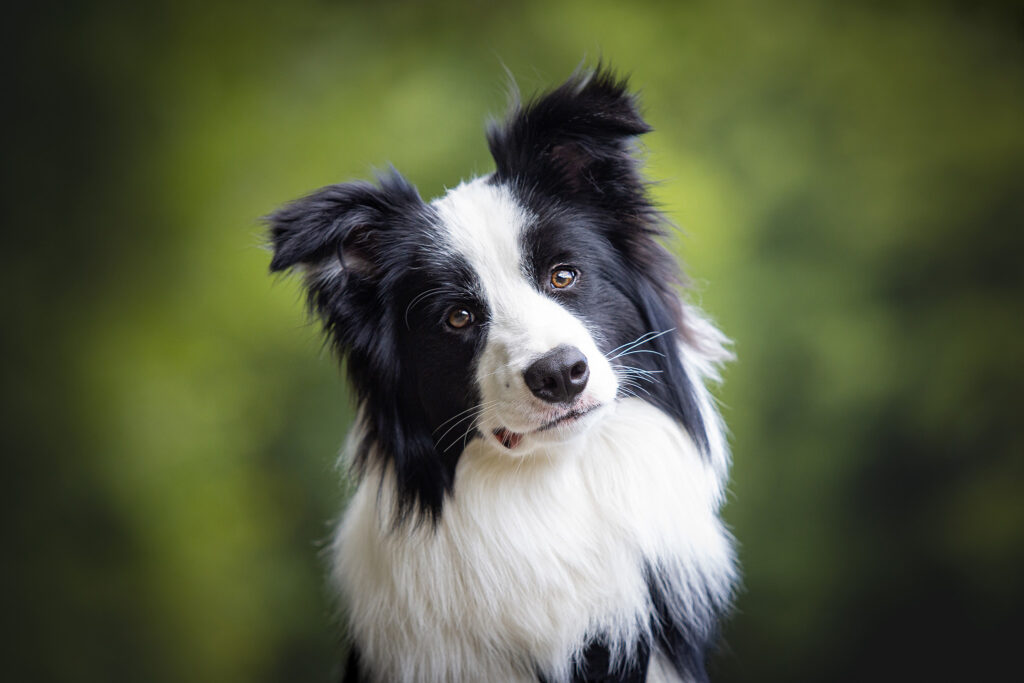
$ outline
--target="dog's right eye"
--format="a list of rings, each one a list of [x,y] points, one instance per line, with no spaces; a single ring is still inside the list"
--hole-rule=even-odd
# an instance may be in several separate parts
[[[472,312],[464,308],[457,307],[449,312],[446,321],[449,326],[455,329],[463,329],[472,323],[474,319]]]
[[[578,275],[578,271],[574,268],[566,266],[558,266],[551,271],[550,279],[550,283],[553,288],[560,289],[565,289],[574,285]]]

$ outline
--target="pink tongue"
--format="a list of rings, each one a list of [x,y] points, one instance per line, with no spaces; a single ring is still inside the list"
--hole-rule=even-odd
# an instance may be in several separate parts
[[[506,448],[511,450],[516,448],[522,439],[522,435],[510,431],[504,428],[500,428],[493,431],[494,435],[502,444]]]

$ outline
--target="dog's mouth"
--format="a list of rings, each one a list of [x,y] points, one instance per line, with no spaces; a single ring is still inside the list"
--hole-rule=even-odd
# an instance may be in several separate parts
[[[595,405],[572,409],[529,433],[540,433],[562,425],[571,423],[596,410],[600,406]],[[493,435],[502,446],[509,450],[514,450],[524,438],[525,434],[514,432],[502,426],[492,431]]]
[[[516,448],[523,438],[523,434],[516,433],[504,428],[498,428],[493,431],[494,437],[507,449],[512,450]]]

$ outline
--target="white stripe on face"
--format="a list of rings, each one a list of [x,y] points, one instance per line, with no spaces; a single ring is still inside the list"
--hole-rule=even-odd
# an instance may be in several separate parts
[[[433,203],[453,250],[467,260],[479,279],[482,297],[487,304],[486,340],[476,368],[476,376],[484,409],[479,426],[485,436],[502,429],[524,435],[516,454],[528,452],[530,446],[561,442],[581,432],[591,416],[542,431],[537,430],[564,415],[570,409],[564,405],[554,405],[536,398],[525,383],[523,372],[537,359],[558,346],[567,345],[578,348],[586,357],[590,372],[586,388],[571,406],[573,410],[581,411],[609,405],[614,401],[618,387],[611,365],[600,352],[586,324],[550,297],[543,294],[527,273],[532,271],[524,265],[520,241],[532,218],[527,210],[518,203],[506,186],[488,184],[485,178],[461,185]],[[536,264],[538,271],[545,274],[554,264]]]

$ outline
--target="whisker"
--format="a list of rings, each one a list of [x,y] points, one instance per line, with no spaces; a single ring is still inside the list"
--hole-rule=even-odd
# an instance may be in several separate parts
[[[615,367],[615,371],[625,374],[661,374],[665,371],[659,370],[655,370],[630,366],[620,365]]]
[[[497,399],[484,403],[483,402],[475,405],[453,416],[439,425],[431,434],[437,434],[435,433],[453,420],[463,415],[472,411],[483,407],[486,405],[490,406],[498,403]]]
[[[636,344],[640,344],[645,342],[647,337],[658,333],[651,331],[642,335],[634,340],[621,345],[611,350],[605,354],[607,356],[620,350],[625,348]]]
[[[649,395],[647,388],[636,382],[630,381],[625,381],[620,384],[620,386],[628,387],[634,389],[638,390],[643,391]]]
[[[670,329],[658,332],[651,331],[646,333],[635,340],[622,345],[610,351],[605,355],[610,360],[623,356],[630,352],[638,346],[649,342],[656,338],[675,331],[675,327]],[[618,351],[623,351],[617,355],[610,356]]]
[[[618,358],[630,355],[641,354],[652,354],[660,356],[665,358],[665,354],[656,351],[644,349],[637,349],[633,348],[633,349],[619,353],[619,354],[608,359],[609,360],[614,360]]]
[[[461,424],[467,420],[474,421],[490,408],[483,406],[476,406],[477,410],[462,417],[454,422],[435,442],[439,445],[443,442],[444,438],[453,430],[457,428]]]
[[[465,446],[469,435],[478,428],[479,424],[489,418],[492,413],[496,411],[496,405],[491,405],[473,416],[473,420],[468,428],[460,435],[453,439],[451,443],[444,449],[443,453],[446,453],[461,440]],[[441,439],[438,439],[438,445],[441,445]],[[499,402],[494,401],[495,404]]]
[[[649,370],[627,366],[615,366],[614,371],[619,381],[620,388],[629,395],[639,398],[637,391],[641,391],[648,396],[651,396],[650,391],[641,383],[661,383],[661,381],[656,375],[662,372],[658,370]]]
[[[467,430],[453,440],[449,446],[444,449],[443,453],[446,453],[453,447],[461,441],[463,442],[463,446],[465,447],[468,438],[471,433],[478,428],[478,423],[473,422]]]
[[[626,366],[618,366],[615,370],[616,375],[625,378],[640,379],[650,381],[660,382],[661,380],[654,375],[661,374],[664,371],[656,370],[647,370],[639,368],[635,368]]]
[[[628,397],[641,398],[637,391],[642,391],[646,396],[651,396],[650,392],[644,387],[628,385],[620,385],[620,392]]]

